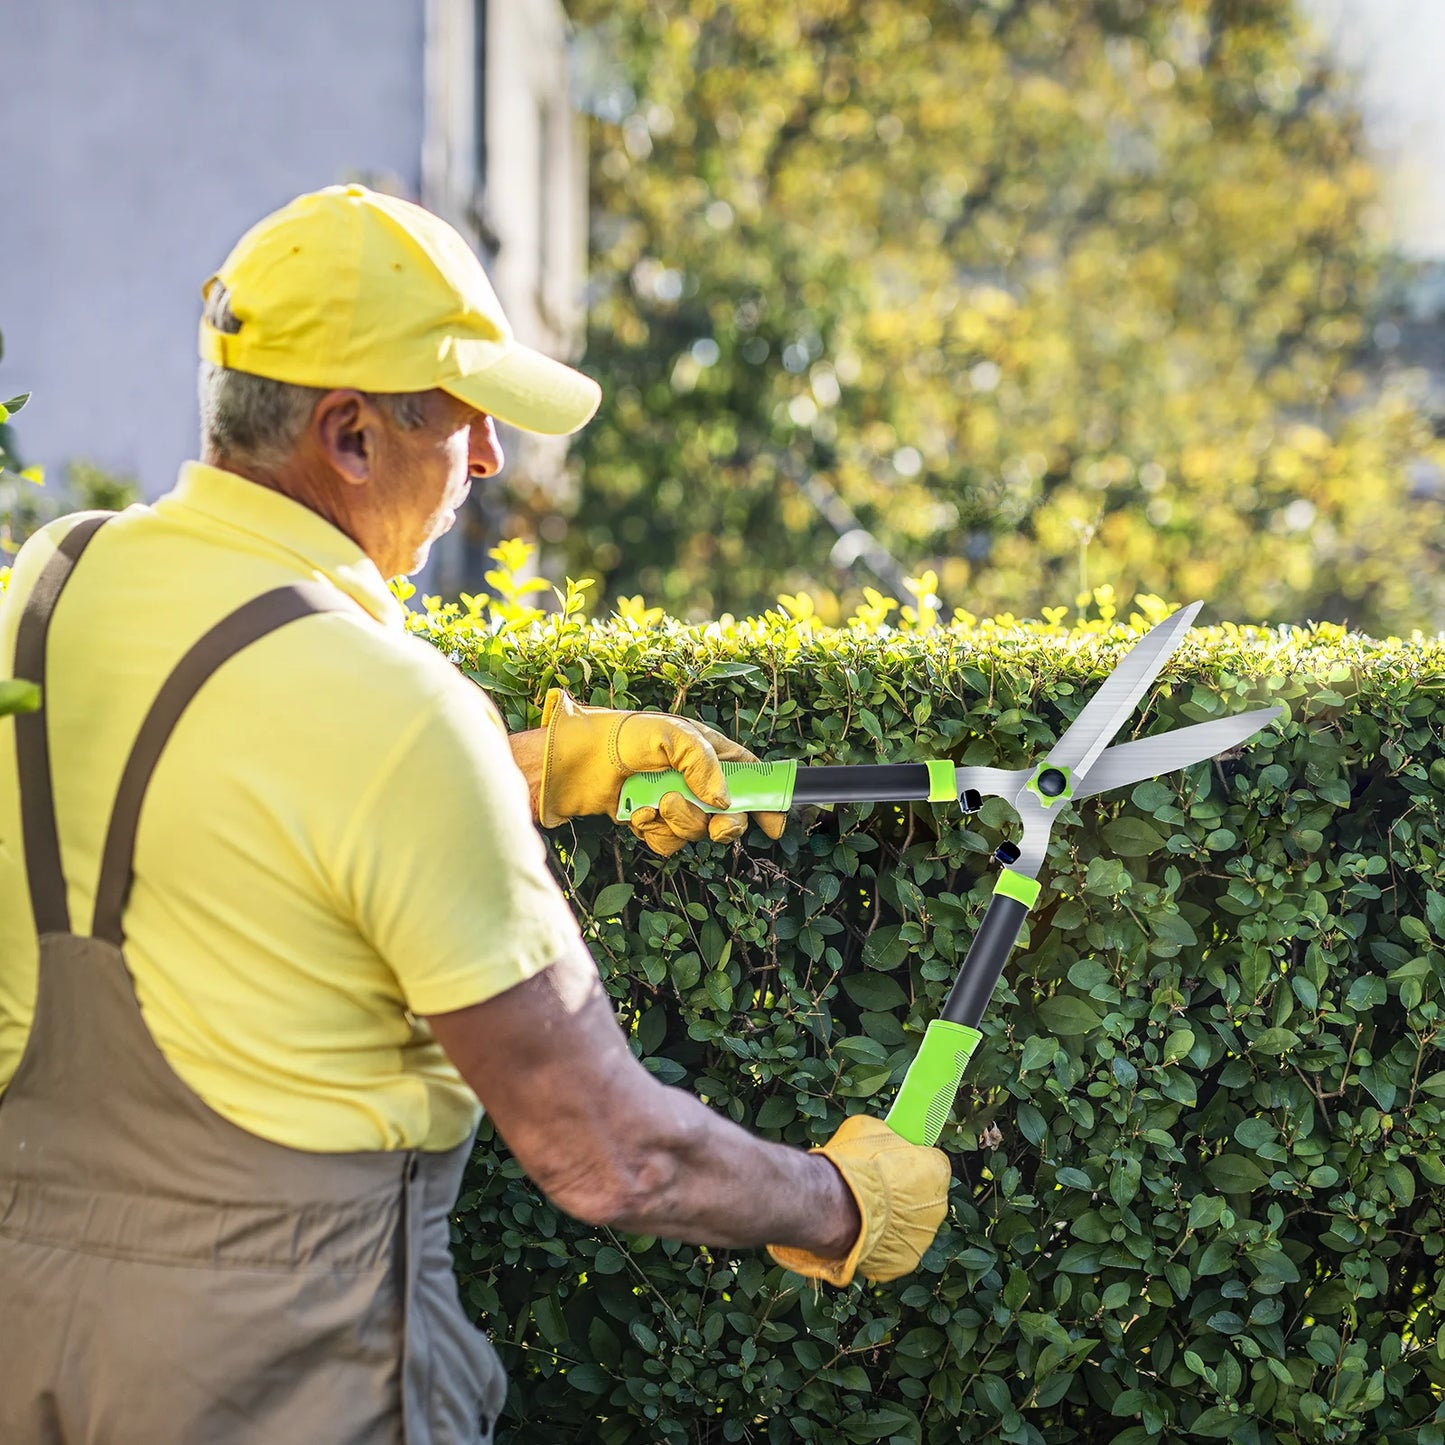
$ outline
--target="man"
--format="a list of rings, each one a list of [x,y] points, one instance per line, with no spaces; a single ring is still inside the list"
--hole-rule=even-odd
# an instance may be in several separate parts
[[[405,627],[383,578],[418,569],[476,477],[503,465],[492,417],[543,433],[575,431],[598,404],[592,381],[515,343],[479,264],[457,234],[422,209],[351,186],[305,196],[252,228],[208,285],[201,333],[203,456],[156,505],[61,520],[22,548],[0,616],[0,657],[43,689],[44,709],[0,733],[0,1433],[5,1445],[449,1442],[488,1440],[506,1391],[496,1355],[462,1313],[449,1258],[447,1220],[482,1105],[528,1174],[556,1205],[593,1224],[726,1246],[770,1244],[778,1260],[814,1279],[892,1278],[914,1267],[944,1215],[948,1162],[859,1117],[813,1154],[761,1140],[652,1077],[633,1060],[532,825],[614,808],[628,772],[675,765],[703,801],[727,803],[719,757],[750,756],[720,735],[677,718],[589,709],[553,692],[540,729],[508,740],[489,699]],[[635,825],[664,854],[693,838],[738,839],[746,819],[706,813],[676,794]]]

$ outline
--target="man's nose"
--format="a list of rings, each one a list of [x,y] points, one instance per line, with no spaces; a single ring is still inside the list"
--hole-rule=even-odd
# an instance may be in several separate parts
[[[497,474],[502,468],[505,457],[491,416],[484,415],[471,424],[469,446],[469,476],[487,479]]]

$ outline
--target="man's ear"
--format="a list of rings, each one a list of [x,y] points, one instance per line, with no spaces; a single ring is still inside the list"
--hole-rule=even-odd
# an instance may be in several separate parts
[[[317,403],[313,411],[310,426],[318,445],[340,480],[356,485],[369,482],[378,454],[378,421],[374,408],[362,394],[354,390],[337,390],[326,393]]]

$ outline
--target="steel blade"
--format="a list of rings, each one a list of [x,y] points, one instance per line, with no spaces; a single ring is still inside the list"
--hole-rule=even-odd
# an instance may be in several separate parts
[[[1096,692],[1048,755],[1047,764],[1072,770],[1075,797],[1097,759],[1155,679],[1170,655],[1175,651],[1203,604],[1197,601],[1179,610],[1150,630],[1131,649]]]
[[[1283,707],[1275,706],[1192,725],[1107,749],[1091,768],[1083,784],[1074,788],[1073,801],[1162,775],[1221,754],[1237,746],[1283,713]]]

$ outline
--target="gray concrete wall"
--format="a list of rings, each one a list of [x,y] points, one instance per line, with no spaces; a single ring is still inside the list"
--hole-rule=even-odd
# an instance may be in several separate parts
[[[55,469],[74,456],[137,475],[149,497],[170,487],[178,464],[196,450],[195,347],[200,287],[247,225],[300,192],[347,178],[393,175],[409,195],[419,195],[424,109],[424,0],[18,0],[0,7],[0,46],[5,74],[0,90],[0,326],[5,342],[0,397],[31,388],[35,399],[16,422],[24,457]]]

